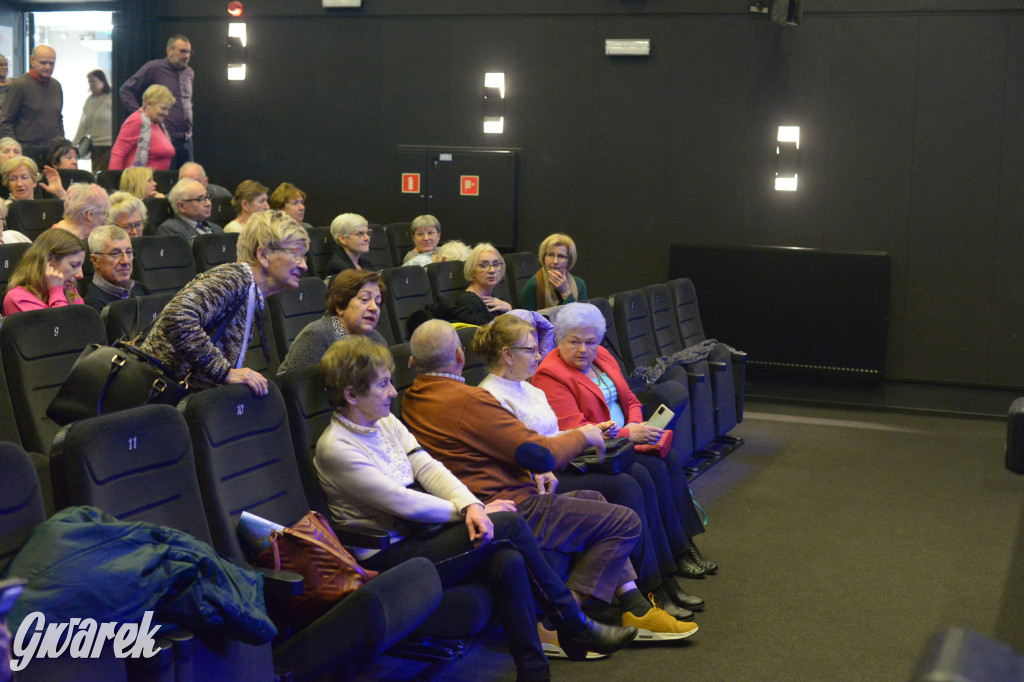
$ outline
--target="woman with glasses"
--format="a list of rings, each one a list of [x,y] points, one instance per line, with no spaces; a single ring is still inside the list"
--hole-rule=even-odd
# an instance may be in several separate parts
[[[704,559],[691,538],[705,531],[690,494],[681,458],[673,451],[641,454],[639,446],[658,444],[665,430],[648,424],[644,418],[641,403],[629,388],[616,360],[600,343],[606,330],[605,318],[598,308],[588,303],[571,303],[562,308],[554,321],[557,345],[540,363],[532,381],[533,386],[543,391],[563,430],[589,424],[602,425],[608,437],[620,436],[627,437],[638,446],[637,461],[648,470],[657,488],[661,515],[677,566],[676,574],[682,577],[698,578],[717,572],[717,565]],[[667,405],[675,414],[669,429],[678,421],[681,429],[687,430],[689,424],[680,417],[688,413],[688,404]],[[692,605],[680,604],[692,609]]]
[[[73,233],[81,240],[87,240],[92,230],[106,223],[110,206],[110,200],[106,190],[94,183],[74,183],[68,188],[64,202],[64,216],[62,220],[53,225],[53,229],[63,229]]]
[[[117,225],[107,224],[94,229],[88,239],[90,257],[94,270],[93,277],[86,290],[84,298],[85,303],[100,311],[115,301],[150,294],[149,290],[141,284],[131,279],[133,271],[134,253],[128,233]]]
[[[441,260],[438,249],[441,232],[438,219],[431,215],[420,215],[411,222],[410,233],[415,247],[403,259],[402,265],[418,265],[423,267]]]
[[[268,352],[260,313],[266,297],[297,287],[307,268],[306,261],[309,239],[305,229],[285,213],[278,211],[263,211],[253,216],[237,241],[237,262],[218,265],[202,273],[183,288],[162,311],[140,347],[163,363],[170,374],[193,390],[210,388],[222,384],[245,384],[257,395],[266,395],[267,379],[254,370],[242,366],[252,336],[258,334],[265,356]]]
[[[319,363],[327,350],[334,342],[350,336],[362,336],[382,346],[388,346],[387,341],[375,329],[379,321],[386,289],[383,278],[375,272],[366,270],[345,270],[332,279],[327,295],[324,316],[309,324],[296,336],[278,370],[279,374],[296,367]]]
[[[326,275],[330,277],[346,270],[376,270],[375,266],[365,257],[369,250],[372,231],[368,226],[368,222],[363,216],[352,213],[337,215],[330,225],[330,232],[338,247],[328,264]]]
[[[499,315],[511,310],[511,304],[493,295],[494,289],[503,279],[505,266],[503,258],[495,247],[488,243],[479,243],[471,250],[465,261],[464,276],[470,284],[455,301],[459,321],[480,325],[486,324]]]
[[[644,594],[652,593],[667,612],[679,620],[687,621],[694,615],[686,606],[699,607],[700,600],[685,593],[674,579],[677,568],[669,538],[662,521],[656,485],[650,472],[640,463],[634,463],[621,475],[598,473],[579,474],[570,466],[557,467],[563,474],[548,473],[536,475],[537,488],[541,493],[564,492],[578,490],[596,490],[609,501],[632,509],[642,521],[643,533],[631,555],[639,586]],[[478,386],[488,391],[510,412],[531,429],[544,436],[551,437],[563,432],[544,392],[530,383],[542,356],[536,327],[521,317],[529,313],[515,312],[499,316],[476,332],[471,349],[488,364],[490,372]],[[593,424],[605,433],[614,425],[611,421]],[[681,538],[679,552],[685,548],[685,538]],[[659,475],[667,478],[667,472],[661,471]],[[567,430],[584,428],[582,424]]]
[[[9,281],[3,303],[3,315],[9,315],[17,312],[50,308],[84,303],[77,289],[77,281],[82,279],[82,267],[85,257],[85,245],[81,239],[64,230],[46,230],[28,249],[17,265]]]
[[[142,236],[147,220],[147,210],[142,200],[125,191],[119,191],[110,196],[111,206],[108,218],[109,223],[116,225],[126,232],[129,238],[133,239]]]
[[[539,248],[538,257],[541,263],[541,269],[524,284],[520,297],[520,305],[525,310],[541,310],[579,301],[583,302],[587,300],[587,289],[584,281],[569,272],[576,263],[577,253],[575,242],[567,234],[555,233],[543,240]]]

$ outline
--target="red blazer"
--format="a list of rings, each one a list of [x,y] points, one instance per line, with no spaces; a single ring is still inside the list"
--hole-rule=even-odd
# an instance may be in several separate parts
[[[565,430],[582,426],[589,423],[598,423],[610,420],[610,413],[600,388],[582,372],[564,362],[556,346],[540,363],[531,383],[545,392],[548,402],[558,418],[559,428]],[[617,390],[620,405],[628,423],[643,423],[641,403],[629,389],[614,357],[604,347],[599,347],[595,361],[597,368],[609,375]],[[628,429],[622,429],[618,435],[628,436]]]

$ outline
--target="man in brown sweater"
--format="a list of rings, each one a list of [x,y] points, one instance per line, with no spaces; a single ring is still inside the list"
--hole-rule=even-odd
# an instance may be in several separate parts
[[[26,156],[39,160],[51,139],[65,137],[62,114],[63,98],[61,84],[51,76],[55,66],[56,52],[48,45],[37,45],[30,56],[30,71],[14,80],[8,89],[0,119],[0,137],[13,137],[19,141]]]
[[[635,625],[642,631],[637,641],[679,639],[696,632],[697,625],[678,621],[645,600],[633,581],[637,578],[628,557],[641,532],[640,520],[632,510],[606,502],[598,493],[580,490],[570,495],[540,494],[529,472],[516,462],[515,452],[525,443],[533,443],[549,449],[557,461],[584,450],[592,438],[600,444],[601,433],[595,426],[595,434],[574,431],[547,438],[525,426],[484,389],[466,385],[460,374],[466,359],[457,334],[449,323],[434,319],[421,325],[412,336],[410,345],[418,376],[403,398],[402,418],[420,443],[449,469],[482,501],[510,500],[529,525],[542,548],[580,556],[566,582],[579,601],[591,596],[609,603],[616,595],[624,608],[623,625]]]

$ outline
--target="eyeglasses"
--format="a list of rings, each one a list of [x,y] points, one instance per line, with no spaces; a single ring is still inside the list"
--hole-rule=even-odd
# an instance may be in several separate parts
[[[418,231],[412,236],[419,238],[427,238],[439,236],[439,232],[435,230],[430,230],[428,231]]]
[[[196,202],[203,203],[207,201],[212,199],[211,195],[205,194],[198,197],[182,199],[181,202]]]
[[[476,268],[481,271],[487,271],[493,269],[497,271],[501,271],[504,265],[501,261],[481,261],[477,263]]]
[[[145,221],[139,221],[125,224],[118,226],[127,232],[137,231],[141,231],[145,225]]]
[[[540,351],[537,346],[527,347],[511,346],[510,349],[524,351],[530,355],[539,355]]]
[[[372,237],[373,230],[368,228],[369,229],[351,232],[347,236],[353,236],[361,239],[366,238]]]
[[[95,252],[95,255],[104,255],[109,256],[118,262],[123,256],[129,260],[133,260],[135,253],[133,249],[129,248],[124,250],[115,250],[108,252]]]
[[[552,259],[558,261],[566,261],[569,259],[568,255],[559,253],[547,253],[543,256],[547,259]]]
[[[283,252],[289,254],[294,262],[299,263],[303,262],[306,256],[306,252],[299,248],[294,248],[272,247],[271,250]]]

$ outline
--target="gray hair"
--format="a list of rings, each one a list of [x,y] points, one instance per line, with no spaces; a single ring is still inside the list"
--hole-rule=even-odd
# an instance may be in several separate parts
[[[453,326],[449,322],[438,319],[432,319],[420,325],[414,332],[410,340],[410,351],[415,362],[417,371],[421,373],[438,371],[456,360],[456,352],[460,345],[459,337]]]
[[[432,215],[426,214],[417,217],[411,222],[409,232],[410,236],[414,236],[417,230],[433,227],[440,233],[441,229],[440,224],[438,219]]]
[[[579,302],[573,302],[560,307],[554,321],[554,325],[556,338],[560,340],[569,334],[579,332],[585,329],[592,329],[596,331],[599,337],[603,338],[606,330],[606,321],[600,310],[592,304]]]
[[[330,226],[330,232],[332,237],[336,242],[339,237],[343,237],[361,227],[368,226],[368,222],[363,216],[352,213],[345,213],[335,217]]]
[[[107,224],[95,228],[90,234],[88,238],[88,245],[91,253],[98,253],[105,250],[107,242],[129,239],[127,232],[116,225],[111,224]]]
[[[500,281],[505,277],[505,262],[498,249],[489,243],[479,243],[474,246],[465,259],[464,270],[464,276],[467,282],[471,282],[474,271],[483,253],[487,251],[491,251],[497,254],[502,264]]]
[[[178,204],[190,183],[196,183],[204,192],[206,191],[201,182],[188,178],[178,181],[171,189],[167,196],[169,202],[175,214],[179,214]]]
[[[105,189],[94,183],[74,183],[68,188],[64,202],[64,216],[72,222],[80,222],[84,220],[87,212],[92,211],[106,214],[110,207],[109,197]]]
[[[470,248],[466,244],[459,240],[450,240],[440,246],[437,250],[438,257],[444,260],[465,260],[470,252]]]
[[[137,197],[125,191],[119,191],[110,195],[111,207],[108,216],[108,222],[115,223],[122,218],[137,212],[145,223],[147,220],[147,210],[143,201]]]
[[[190,39],[186,36],[182,34],[175,34],[170,37],[167,42],[166,47],[169,48],[173,48],[174,44],[179,40],[181,40],[190,44],[191,44]]]

